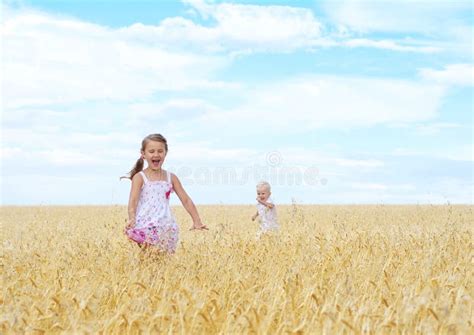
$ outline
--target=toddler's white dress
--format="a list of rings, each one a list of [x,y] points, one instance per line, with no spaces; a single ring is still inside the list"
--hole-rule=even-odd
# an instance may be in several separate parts
[[[257,205],[257,211],[259,215],[260,225],[260,230],[257,235],[258,238],[263,234],[270,232],[275,232],[279,230],[279,225],[278,225],[276,208],[274,205],[271,209],[262,204],[258,202]],[[273,204],[273,202],[270,197],[266,202]]]

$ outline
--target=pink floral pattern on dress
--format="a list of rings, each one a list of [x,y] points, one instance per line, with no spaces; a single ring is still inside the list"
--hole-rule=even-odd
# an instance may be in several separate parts
[[[132,240],[139,244],[141,244],[145,242],[146,240],[146,234],[144,230],[143,229],[133,228],[129,228],[126,232],[127,236]]]
[[[134,227],[127,230],[126,234],[128,238],[141,245],[146,244],[156,247],[162,251],[170,253],[174,253],[178,244],[179,234],[179,228],[171,211],[169,203],[170,194],[173,190],[170,178],[169,172],[167,172],[167,181],[148,181],[143,172],[140,172],[144,181],[137,208],[136,223]]]

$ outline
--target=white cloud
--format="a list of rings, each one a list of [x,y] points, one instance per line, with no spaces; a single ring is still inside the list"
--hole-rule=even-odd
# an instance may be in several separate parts
[[[201,99],[193,98],[184,98],[182,99],[172,99],[159,103],[136,103],[129,106],[131,113],[138,123],[150,123],[155,121],[168,122],[173,122],[173,120],[179,120],[182,122],[189,122],[191,119],[210,111],[216,111],[218,108]]]
[[[451,64],[446,66],[441,70],[437,70],[426,68],[420,69],[419,72],[420,76],[426,80],[445,85],[452,86],[474,86],[474,65],[470,64]]]
[[[199,14],[205,18],[211,18],[215,21],[214,25],[207,26],[199,25],[188,19],[181,17],[168,18],[162,21],[159,26],[148,26],[141,24],[135,24],[122,30],[126,35],[147,40],[152,43],[158,41],[183,47],[190,46],[210,52],[228,52],[234,56],[250,54],[259,51],[291,51],[301,48],[346,46],[355,47],[371,47],[401,51],[430,53],[440,51],[439,47],[419,45],[418,41],[405,42],[383,40],[355,39],[347,41],[337,41],[341,34],[324,33],[323,25],[315,18],[311,10],[302,8],[283,6],[264,6],[233,4],[211,4],[201,1],[185,1],[195,8]]]
[[[129,183],[124,181],[120,182],[118,176],[113,178],[104,178],[103,176],[82,174],[74,176],[72,175],[63,175],[40,173],[32,173],[13,175],[3,179],[1,183],[2,190],[4,195],[3,199],[3,204],[23,205],[80,205],[103,204],[112,204],[123,203],[128,197],[129,187]]]
[[[381,124],[387,124],[401,122],[407,123],[425,121],[436,118],[445,89],[433,84],[403,80],[325,76],[313,76],[278,82],[259,87],[247,93],[245,99],[246,103],[232,109],[210,112],[202,117],[201,121],[203,125],[214,125],[214,128],[220,128],[225,124],[232,123],[234,127],[244,129],[247,133],[265,128],[266,132],[274,133],[283,129],[288,133],[297,133],[324,127],[343,129],[349,129],[355,127],[369,127]]]
[[[89,152],[79,152],[75,150],[56,149],[51,151],[38,151],[29,157],[32,161],[39,160],[43,161],[59,166],[70,166],[87,165],[96,166],[102,162],[102,156],[95,155]]]
[[[7,147],[3,146],[1,147],[0,156],[2,160],[10,159],[13,159],[20,156],[21,155],[23,151],[18,147]]]
[[[353,26],[342,26],[338,36],[326,32],[319,20],[307,9],[278,6],[253,6],[192,1],[192,8],[202,17],[209,20],[203,25],[185,18],[168,18],[155,26],[137,25],[116,29],[84,22],[71,18],[28,10],[4,13],[2,32],[4,74],[2,78],[5,109],[2,113],[2,167],[8,178],[8,193],[20,189],[16,199],[42,201],[44,193],[31,194],[29,185],[40,177],[23,178],[26,172],[33,170],[44,178],[38,187],[48,188],[51,171],[64,173],[62,178],[51,177],[57,190],[51,193],[50,202],[87,202],[92,180],[105,192],[110,192],[110,181],[125,173],[137,159],[141,140],[148,133],[160,131],[169,138],[170,146],[167,166],[210,167],[221,165],[239,168],[265,161],[269,148],[281,151],[284,166],[304,168],[316,165],[322,177],[331,176],[330,185],[339,178],[347,179],[346,186],[367,176],[390,168],[390,164],[378,157],[350,155],[330,150],[312,150],[308,132],[324,128],[345,130],[383,125],[403,124],[422,134],[435,134],[445,129],[459,129],[453,122],[434,122],[445,93],[450,85],[472,85],[472,65],[454,64],[440,70],[420,69],[420,81],[338,76],[305,76],[252,86],[248,81],[238,84],[215,80],[222,68],[230,64],[234,56],[261,51],[281,52],[311,49],[319,45],[378,48],[406,52],[437,52],[443,45],[402,38],[391,41],[386,35],[379,39],[353,38]],[[399,199],[409,199],[412,190],[408,184],[385,183],[352,184],[355,189],[381,192],[367,192],[367,199],[374,203],[381,194],[387,199],[395,192]],[[464,145],[443,153],[430,152],[423,154],[444,159],[472,161],[472,145]],[[302,135],[293,148],[286,147],[276,135]],[[456,41],[472,37],[472,32],[458,25]],[[83,190],[75,195],[67,192],[66,180]],[[335,202],[354,199],[355,192],[346,198],[336,195]],[[96,193],[93,202],[104,201],[104,196]],[[270,139],[254,144],[263,133]],[[413,31],[426,32],[423,27],[411,26]],[[425,40],[439,36],[433,31]],[[28,155],[28,163],[17,158]],[[100,175],[110,179],[106,186]],[[389,25],[379,29],[389,32]],[[211,203],[215,199],[200,198]],[[408,154],[402,148],[398,154]]]
[[[343,0],[339,1],[326,1],[323,6],[325,11],[334,22],[347,27],[355,31],[366,33],[371,32],[406,33],[437,34],[451,34],[451,31],[469,24],[466,18],[466,13],[472,12],[472,5],[470,1],[439,1],[423,0],[413,1],[409,0],[385,1]]]
[[[178,142],[173,145],[173,151],[169,153],[170,157],[169,158],[176,162],[184,163],[195,167],[195,163],[204,164],[210,164],[213,166],[218,166],[224,163],[228,164],[241,163],[248,163],[251,159],[257,155],[257,151],[253,149],[233,147],[234,148],[222,148],[216,147],[209,143],[196,141],[192,143],[186,142]]]
[[[389,127],[394,128],[406,130],[410,131],[417,135],[424,136],[432,136],[437,135],[443,132],[451,130],[456,130],[456,131],[468,129],[470,132],[472,129],[472,125],[468,124],[462,124],[454,122],[438,122],[434,122],[414,123],[402,123],[404,122],[390,124]]]
[[[138,155],[141,138],[132,132],[108,132],[104,130],[99,133],[95,133],[80,131],[70,132],[59,129],[47,129],[41,130],[39,126],[38,129],[18,128],[3,128],[2,158],[4,170],[9,169],[9,174],[14,173],[12,169],[20,169],[28,167],[46,171],[54,168],[67,166],[76,168],[87,167],[118,167],[126,160],[133,160]],[[28,156],[28,161],[18,161],[18,155]],[[124,165],[126,170],[129,164]]]
[[[192,6],[201,15],[205,18],[211,18],[216,22],[215,26],[206,30],[202,27],[198,28],[208,37],[208,41],[212,38],[216,42],[220,43],[223,47],[259,49],[265,49],[270,50],[275,49],[280,50],[284,48],[290,50],[300,47],[310,45],[321,36],[322,25],[314,16],[313,12],[309,9],[286,6],[268,6],[246,5],[227,3],[215,4],[202,1],[184,1]],[[191,28],[192,24],[186,23]]]
[[[461,145],[454,148],[440,148],[436,147],[430,150],[424,150],[409,148],[400,147],[395,149],[392,153],[395,156],[413,156],[426,157],[446,160],[461,161],[474,162],[474,147],[472,143],[471,144]]]
[[[384,162],[379,160],[373,159],[366,159],[362,160],[348,159],[336,158],[338,159],[334,159],[335,163],[340,166],[346,167],[350,167],[371,168],[378,168],[384,166]]]
[[[30,10],[12,10],[5,7],[2,31],[4,72],[3,77],[3,103],[6,108],[99,100],[126,101],[149,98],[157,91],[172,91],[196,88],[209,89],[233,89],[237,84],[212,80],[216,71],[227,65],[235,56],[258,51],[284,51],[321,46],[375,47],[400,51],[433,52],[437,49],[428,45],[421,45],[415,41],[401,41],[358,39],[336,41],[329,35],[324,38],[322,25],[309,9],[281,6],[263,6],[228,4],[210,4],[194,1],[189,3],[202,15],[208,16],[215,21],[215,25],[207,27],[181,17],[167,18],[156,26],[135,25],[118,29],[113,29],[67,17],[52,15]],[[210,55],[223,50],[229,55]]]
[[[342,168],[355,167],[363,169],[375,169],[383,167],[385,163],[379,159],[367,158],[354,158],[344,157],[346,155],[336,150],[330,150],[330,154],[327,150],[317,149],[309,147],[288,147],[282,146],[276,151],[272,151],[265,154],[265,163],[270,158],[266,155],[272,155],[276,156],[282,165],[291,167],[292,166],[312,166],[316,167],[329,166],[336,168]]]
[[[402,41],[389,40],[353,39],[345,40],[351,36],[349,30],[340,24],[336,24],[336,31],[329,31],[330,26],[325,27],[314,15],[311,9],[286,6],[276,6],[268,5],[264,6],[223,3],[218,4],[199,0],[183,1],[190,5],[196,13],[212,23],[207,26],[196,24],[191,20],[180,17],[167,18],[161,22],[159,26],[146,26],[142,24],[136,24],[122,30],[126,35],[147,40],[151,43],[158,41],[182,47],[186,46],[209,52],[228,52],[232,57],[251,54],[255,52],[269,51],[286,52],[302,48],[311,50],[317,47],[335,47],[339,46],[360,47],[369,47],[392,50],[402,52],[412,52],[431,53],[441,51],[440,47],[431,45],[414,39]]]
[[[464,59],[472,59],[472,18],[473,9],[471,1],[416,0],[418,1],[405,0],[391,1],[340,0],[342,1],[324,1],[322,7],[329,20],[343,38],[342,43],[354,46],[360,46],[380,48],[398,51],[419,52],[433,52],[442,51],[460,56]],[[384,37],[382,40],[369,38],[378,34]],[[403,36],[405,40],[399,40],[394,36]],[[358,37],[353,41],[347,39],[351,37]]]
[[[354,189],[374,190],[386,190],[387,188],[387,186],[383,184],[371,183],[351,183],[349,186]]]
[[[416,190],[416,186],[409,184],[393,184],[387,185],[389,184],[375,183],[367,183],[353,182],[355,183],[350,183],[350,188],[357,189],[367,190],[386,191],[411,191]]]
[[[318,47],[335,47],[339,46],[358,47],[367,47],[391,50],[401,52],[411,52],[430,53],[439,52],[447,47],[459,47],[459,41],[466,41],[466,26],[451,27],[453,36],[458,37],[458,41],[454,46],[431,39],[426,41],[409,38],[401,40],[358,38],[351,38],[352,32],[342,24],[336,22],[330,23],[325,26],[316,18],[310,9],[286,6],[262,6],[225,3],[217,4],[201,1],[183,1],[189,4],[202,17],[213,22],[210,26],[199,25],[188,19],[181,17],[168,18],[161,22],[159,26],[148,26],[137,24],[125,29],[126,34],[146,39],[151,43],[159,41],[181,46],[192,47],[210,52],[227,52],[233,57],[265,51],[287,52],[302,48],[311,50]]]
[[[138,23],[131,26],[120,29],[121,34],[133,40],[139,40],[173,49],[189,49],[203,51],[209,53],[223,52],[233,54],[242,54],[265,51],[292,51],[299,48],[304,48],[328,43],[321,37],[322,31],[322,24],[315,18],[313,13],[310,9],[285,6],[265,6],[232,4],[228,3],[214,4],[198,1],[186,1],[198,14],[206,19],[212,20],[211,24],[205,26],[196,23],[189,19],[181,17],[166,18],[156,26]]]
[[[4,164],[10,168],[14,166],[21,171],[22,168],[29,168],[33,167],[37,169],[48,169],[67,167],[74,167],[79,168],[88,166],[91,167],[106,166],[111,163],[111,157],[107,157],[103,154],[103,150],[95,150],[89,148],[85,150],[80,148],[71,148],[61,146],[57,147],[52,146],[52,147],[46,150],[41,149],[33,150],[23,147],[3,147],[1,156],[4,161]],[[28,163],[22,162],[18,162],[18,157],[25,156],[26,153],[28,156]]]
[[[28,109],[4,110],[2,114],[2,125],[3,129],[13,129],[28,128],[29,131],[33,132],[37,129],[41,129],[42,132],[50,132],[59,131],[61,128],[61,124],[64,124],[68,122],[72,122],[77,115],[70,115],[73,113],[67,113],[56,111],[51,109],[35,108]]]
[[[446,177],[439,180],[436,184],[432,186],[432,192],[441,193],[448,201],[453,202],[474,203],[474,184],[472,179],[468,181],[453,176],[451,177]]]
[[[397,42],[393,40],[372,40],[364,38],[360,38],[356,39],[349,39],[346,41],[341,42],[341,44],[346,46],[353,47],[368,47],[380,49],[384,49],[403,52],[412,52],[429,53],[433,53],[441,51],[441,47],[430,46],[426,46],[420,45],[420,42],[414,43],[410,43],[402,42],[404,43]]]
[[[447,122],[433,122],[435,123],[431,123],[419,125],[416,126],[415,131],[420,135],[425,135],[430,136],[438,134],[443,130],[446,129],[456,129],[463,128],[464,126],[460,124]]]
[[[2,29],[3,57],[3,93],[4,105],[8,108],[17,108],[22,106],[77,102],[98,99],[111,99],[122,101],[148,97],[157,90],[180,90],[192,87],[219,88],[223,83],[214,84],[208,79],[211,73],[225,64],[223,58],[186,52],[167,51],[162,47],[144,42],[137,38],[132,40],[121,31],[83,22],[70,18],[65,18],[32,11],[8,11],[5,15]]]
[[[2,157],[9,165],[16,164],[14,171],[10,173],[5,187],[9,195],[7,202],[21,203],[25,201],[32,203],[99,203],[108,202],[110,197],[122,203],[126,202],[129,186],[128,182],[118,183],[118,177],[127,172],[138,157],[138,148],[141,138],[131,134],[110,134],[101,136],[87,133],[74,133],[63,146],[52,146],[52,150],[40,150],[28,156],[34,163],[34,173],[38,172],[38,161],[47,165],[49,172],[63,172],[57,183],[51,183],[49,192],[43,193],[32,193],[21,181],[29,182],[31,171],[23,172],[16,156],[25,154],[22,147],[7,148],[8,158]],[[299,147],[278,147],[282,163],[275,168],[293,167],[304,173],[310,167],[318,167],[313,172],[318,180],[326,179],[330,182],[326,184],[292,186],[289,193],[281,193],[283,188],[291,185],[289,179],[275,183],[275,195],[283,202],[289,202],[292,196],[306,194],[304,200],[312,204],[315,200],[328,203],[381,202],[445,202],[449,200],[453,202],[466,202],[467,191],[466,185],[459,185],[460,180],[449,180],[427,185],[415,185],[399,179],[394,174],[390,182],[361,182],[361,180],[380,179],[382,171],[385,179],[387,173],[391,173],[389,165],[377,158],[359,158],[338,153],[329,152]],[[252,187],[256,174],[244,175],[242,171],[247,167],[256,167],[259,173],[266,174],[264,167],[268,165],[268,152],[264,152],[242,146],[235,145],[231,148],[222,147],[219,143],[193,141],[182,142],[174,134],[168,138],[171,147],[166,164],[167,169],[172,168],[186,185],[189,194],[198,195],[195,200],[199,203],[215,203],[215,196],[209,197],[218,188],[220,195],[238,187]],[[232,168],[236,172],[238,184],[232,184],[219,188],[220,183],[215,176],[219,166]],[[211,174],[204,193],[199,187],[206,172]],[[43,173],[37,185],[47,185],[46,181],[50,178],[48,173]],[[91,185],[102,193],[87,198]],[[88,143],[84,148],[78,146],[81,138]],[[246,202],[240,196],[236,196],[234,202]],[[123,143],[136,144],[131,148],[122,147]],[[77,190],[80,197],[74,192],[65,192],[72,187]],[[223,197],[223,203],[229,201],[230,197]],[[75,176],[71,173],[71,169],[75,171]],[[419,193],[415,197],[414,190]]]

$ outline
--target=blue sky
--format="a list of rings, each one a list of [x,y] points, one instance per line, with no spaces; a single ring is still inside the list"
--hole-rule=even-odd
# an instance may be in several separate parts
[[[2,203],[19,205],[40,204],[126,204],[130,183],[117,178],[127,172],[138,157],[141,138],[156,131],[168,138],[170,149],[165,166],[176,173],[197,204],[241,204],[254,202],[255,184],[262,178],[272,182],[274,201],[281,203],[431,203],[472,203],[473,187],[473,8],[470,1],[203,1],[4,1],[2,7]]]

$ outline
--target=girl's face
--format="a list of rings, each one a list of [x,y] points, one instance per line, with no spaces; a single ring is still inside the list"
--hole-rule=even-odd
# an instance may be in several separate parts
[[[161,169],[163,163],[167,153],[165,148],[165,144],[161,142],[155,141],[148,141],[145,147],[145,151],[141,151],[142,156],[147,162],[148,166],[153,170],[157,170]]]
[[[266,201],[269,197],[271,193],[267,188],[263,187],[261,188],[257,188],[257,197],[262,201]]]

